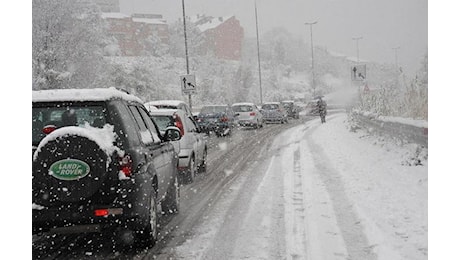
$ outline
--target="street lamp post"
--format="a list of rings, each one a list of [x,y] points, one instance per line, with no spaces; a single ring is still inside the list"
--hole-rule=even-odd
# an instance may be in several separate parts
[[[255,7],[255,14],[256,26],[257,44],[258,63],[259,80],[260,94],[260,103],[261,105],[263,101],[262,96],[262,89],[261,72],[260,58],[259,37],[258,25],[257,10],[256,1],[254,1]]]
[[[313,97],[316,95],[315,77],[314,68],[314,63],[313,40],[313,36],[312,29],[313,25],[317,23],[317,21],[313,22],[310,22],[312,23],[306,22],[305,25],[310,25],[311,50],[311,63],[312,79]]]
[[[185,11],[185,7],[184,0],[182,0],[183,21],[184,35],[185,45],[186,71],[188,76],[190,74],[189,65],[188,49],[187,40],[186,20]],[[190,109],[192,109],[192,102],[191,93],[189,93],[188,96]]]
[[[362,39],[364,37],[360,36],[362,37],[357,37],[351,38],[356,41],[357,59],[357,63],[359,64],[359,46],[358,41]]]

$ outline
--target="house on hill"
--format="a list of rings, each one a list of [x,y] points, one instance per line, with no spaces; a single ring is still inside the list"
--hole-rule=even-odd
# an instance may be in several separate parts
[[[153,44],[167,44],[169,41],[169,34],[167,22],[160,14],[137,14],[127,15],[120,13],[102,13],[102,18],[106,20],[108,24],[108,33],[116,38],[120,51],[120,55],[125,56],[141,56],[150,52],[153,48]]]
[[[205,36],[205,43],[202,49],[203,52],[212,51],[218,59],[239,60],[241,59],[242,43],[244,35],[244,30],[241,26],[239,20],[237,20],[235,16],[219,17],[215,17],[199,15],[192,18],[191,20]]]

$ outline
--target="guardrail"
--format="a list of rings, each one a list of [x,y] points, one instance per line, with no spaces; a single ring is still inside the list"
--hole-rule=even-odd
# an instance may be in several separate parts
[[[409,142],[416,143],[425,147],[428,147],[428,127],[426,127],[411,125],[398,122],[384,121],[377,118],[373,116],[368,116],[360,114],[355,112],[351,112],[351,115],[354,120],[356,124],[363,128],[366,128],[372,132],[376,132],[380,135],[387,136],[393,138],[399,139],[403,142]]]

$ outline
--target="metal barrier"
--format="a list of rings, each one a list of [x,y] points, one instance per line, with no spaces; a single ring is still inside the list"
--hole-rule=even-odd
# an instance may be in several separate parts
[[[376,132],[380,135],[387,136],[393,138],[399,139],[403,142],[416,143],[425,147],[428,147],[428,128],[405,124],[397,122],[393,122],[383,121],[371,116],[366,116],[352,111],[351,116],[360,127],[369,129],[373,132]]]

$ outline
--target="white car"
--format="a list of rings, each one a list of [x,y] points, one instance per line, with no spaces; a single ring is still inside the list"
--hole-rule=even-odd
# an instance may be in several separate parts
[[[236,118],[238,125],[245,127],[249,127],[258,128],[263,127],[264,120],[262,114],[255,104],[247,102],[243,103],[234,103],[232,106],[233,111],[235,112]]]
[[[188,116],[182,109],[150,109],[149,112],[151,117],[159,127],[160,132],[164,132],[168,126],[175,126],[180,129],[181,139],[174,144],[176,150],[179,158],[179,166],[178,164],[180,182],[184,184],[192,183],[197,172],[206,172],[207,154],[207,137],[201,133],[192,116]]]

